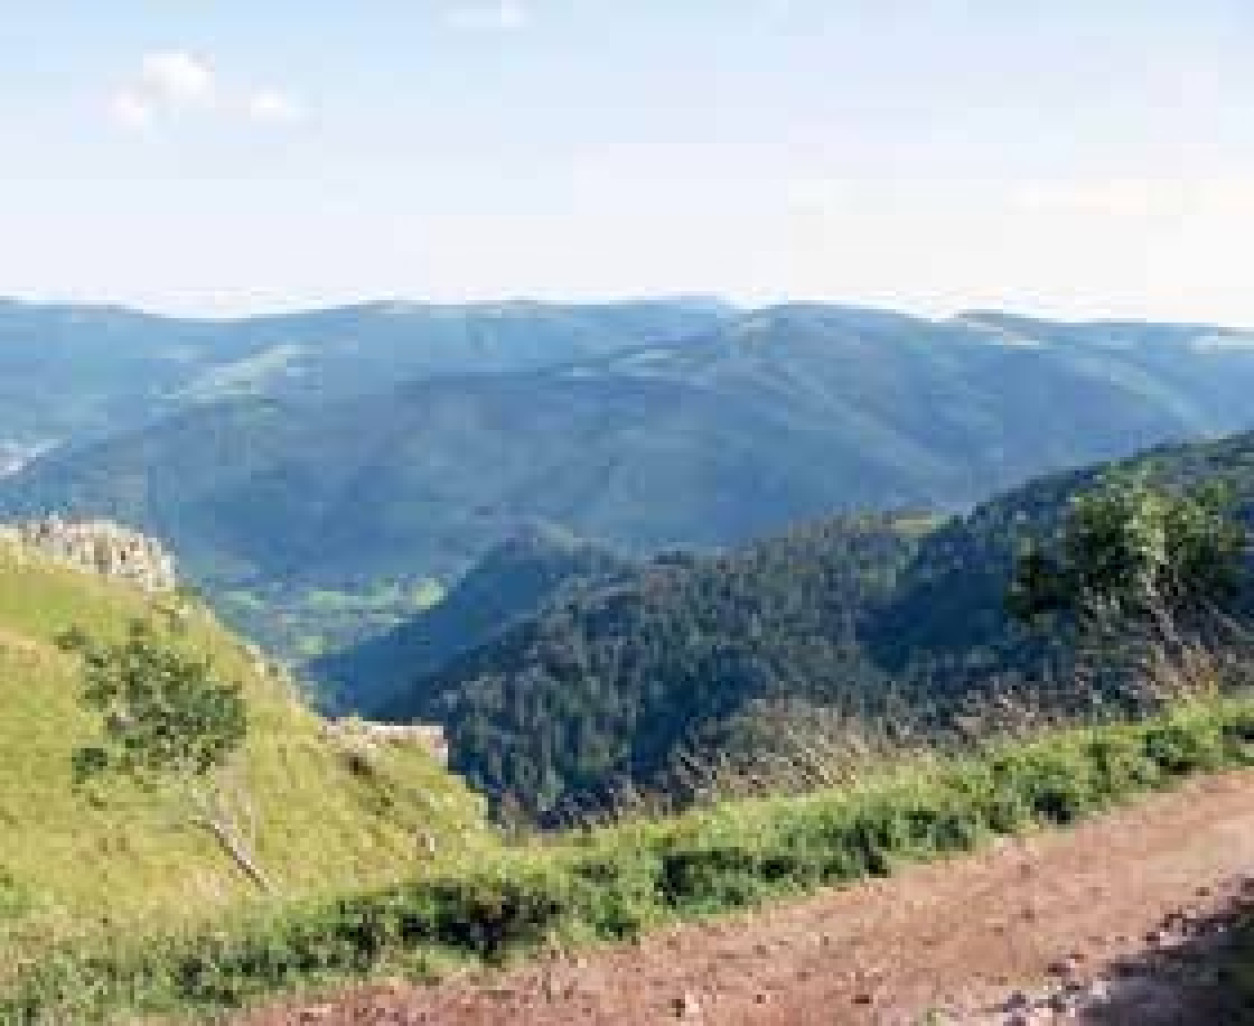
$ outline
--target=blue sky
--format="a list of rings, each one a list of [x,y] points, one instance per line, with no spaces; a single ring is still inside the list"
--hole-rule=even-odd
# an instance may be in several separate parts
[[[0,157],[0,295],[119,302],[181,313],[227,314],[381,297],[451,300],[513,296],[572,299],[703,291],[754,303],[801,297],[878,304],[935,314],[986,305],[1067,316],[1138,316],[1254,324],[1254,117],[1254,5],[1245,0],[633,0],[269,0],[264,4],[227,0],[44,0],[0,21]]]

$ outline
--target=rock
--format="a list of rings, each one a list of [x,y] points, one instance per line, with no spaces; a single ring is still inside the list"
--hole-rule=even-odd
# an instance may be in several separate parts
[[[1104,1004],[1110,1000],[1112,989],[1109,982],[1103,979],[1099,979],[1092,982],[1088,987],[1085,994],[1086,1001],[1096,1004]]]
[[[394,724],[380,723],[352,717],[329,722],[322,729],[323,737],[341,744],[349,754],[354,753],[362,754],[379,746],[412,747],[425,749],[437,761],[447,764],[449,751],[448,742],[442,726],[427,724]]]
[[[175,561],[158,540],[108,520],[70,522],[54,515],[42,519],[4,526],[0,539],[38,553],[57,562],[81,571],[124,581],[150,593],[173,592],[178,586]]]
[[[672,1009],[676,1018],[683,1019],[693,1019],[700,1018],[702,1014],[702,1007],[699,999],[693,992],[686,992],[672,1002]]]
[[[331,1005],[322,1005],[306,1008],[299,1013],[299,1021],[302,1023],[315,1023],[324,1021],[330,1017],[334,1010]]]
[[[1070,998],[1066,993],[1058,992],[1049,996],[1045,1003],[1047,1008],[1056,1013],[1065,1013],[1069,1011],[1072,1003]]]
[[[1031,1008],[1033,1004],[1032,999],[1024,991],[1016,991],[1001,1005],[1001,1011],[1009,1014],[1012,1013],[1025,1011]]]

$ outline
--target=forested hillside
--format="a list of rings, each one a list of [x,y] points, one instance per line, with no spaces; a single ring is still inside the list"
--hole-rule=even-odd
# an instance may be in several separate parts
[[[542,818],[604,801],[628,787],[682,789],[673,773],[686,758],[733,758],[745,745],[771,744],[794,726],[827,714],[880,727],[915,724],[944,729],[968,711],[987,715],[1007,693],[1058,711],[1097,698],[1076,675],[1071,637],[1065,630],[1033,631],[1013,621],[1005,605],[1016,557],[1029,540],[1049,540],[1076,497],[1112,471],[1139,469],[1169,488],[1216,480],[1230,484],[1234,515],[1254,524],[1254,433],[1210,443],[1155,449],[1134,460],[1041,479],[939,525],[925,519],[888,516],[830,520],[720,557],[693,557],[656,563],[610,586],[591,586],[556,603],[436,675],[420,679],[381,712],[395,719],[434,718],[449,724],[455,764],[498,800]]]
[[[607,801],[617,788],[659,785],[690,749],[701,749],[705,732],[726,728],[753,703],[802,697],[818,706],[858,705],[882,693],[888,678],[866,658],[859,641],[868,616],[888,595],[928,521],[910,517],[870,516],[826,521],[723,557],[663,557],[635,573],[562,595],[538,617],[525,621],[435,676],[419,681],[379,709],[383,718],[436,720],[448,727],[454,763],[480,789],[535,816],[554,816]]]
[[[551,526],[533,525],[492,549],[440,602],[383,634],[311,663],[307,669],[321,684],[325,704],[343,710],[379,708],[418,677],[437,672],[462,653],[485,644],[522,618],[537,612],[571,582],[595,582],[628,572],[632,565],[608,551]]]
[[[1014,563],[1027,540],[1047,538],[1058,530],[1073,497],[1091,489],[1110,473],[1143,473],[1151,483],[1177,489],[1218,482],[1228,491],[1233,517],[1254,526],[1254,434],[1244,433],[1212,442],[1160,447],[1130,459],[1039,479],[979,506],[966,517],[953,520],[924,539],[914,560],[902,575],[892,602],[885,607],[867,641],[879,664],[923,693],[959,695],[988,690],[1011,680],[1040,679],[1065,656],[1051,638],[1024,632],[1013,623],[1004,599]]]

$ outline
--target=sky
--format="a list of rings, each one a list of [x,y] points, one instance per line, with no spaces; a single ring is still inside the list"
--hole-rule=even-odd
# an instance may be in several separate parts
[[[1136,317],[1254,325],[1254,4],[1243,0],[424,0],[0,0],[0,296],[119,303],[168,313],[220,316],[383,298],[448,301],[526,297],[567,300],[707,292],[751,305],[804,298],[878,305],[936,316],[989,306],[1060,317]]]

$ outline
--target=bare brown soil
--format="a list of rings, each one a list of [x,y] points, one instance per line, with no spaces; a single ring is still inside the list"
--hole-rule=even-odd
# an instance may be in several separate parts
[[[1213,917],[1239,901],[1254,899],[1254,772],[1209,777],[1066,831],[1045,832],[955,860],[904,869],[898,875],[760,913],[672,929],[627,947],[595,951],[581,958],[552,958],[504,973],[475,973],[428,988],[401,986],[367,988],[298,1006],[267,1009],[243,1020],[248,1026],[434,1024],[441,1026],[527,1026],[575,1024],[622,1026],[672,1022],[798,1026],[813,1024],[1038,1023],[1059,1021],[1135,1025],[1213,1022],[1153,969],[1155,955],[1197,941]]]

